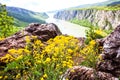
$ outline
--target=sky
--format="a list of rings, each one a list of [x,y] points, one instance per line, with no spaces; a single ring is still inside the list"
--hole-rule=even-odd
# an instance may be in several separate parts
[[[11,6],[23,8],[37,12],[43,12],[57,10],[71,7],[85,4],[90,4],[99,2],[108,1],[106,0],[0,0],[0,3],[5,4],[8,6]]]

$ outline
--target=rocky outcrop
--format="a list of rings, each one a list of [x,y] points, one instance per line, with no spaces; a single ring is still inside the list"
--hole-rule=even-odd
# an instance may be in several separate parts
[[[97,40],[100,44],[100,46],[103,46],[103,52],[99,55],[101,55],[101,61],[100,59],[96,65],[97,66],[96,69],[89,68],[81,66],[76,66],[72,68],[67,70],[65,74],[64,73],[63,78],[68,78],[70,80],[120,80],[117,78],[120,78],[120,25],[115,28],[115,29],[110,35],[103,39],[99,40]]]
[[[117,77],[120,77],[120,25],[113,31],[115,32],[112,32],[109,36],[102,40],[102,42],[101,42],[103,46],[103,53],[101,54],[103,59],[101,59],[103,60],[99,62],[97,66],[99,66],[96,68],[100,71],[103,71],[109,73],[110,73]]]
[[[117,26],[120,22],[120,10],[115,11],[114,9],[114,11],[104,10],[90,9],[86,9],[88,10],[70,10],[60,11],[54,15],[54,18],[65,20],[71,20],[75,18],[81,20],[86,20],[90,22],[91,22],[92,25],[97,26],[98,26],[103,29],[109,29],[113,28],[114,30],[115,26]]]
[[[16,33],[12,36],[9,37],[4,40],[0,41],[0,57],[4,55],[8,52],[9,49],[13,48],[18,49],[16,48],[21,48],[25,47],[26,43],[26,36],[30,36],[31,41],[32,40],[32,36],[37,36],[38,39],[42,41],[46,41],[50,39],[51,38],[53,38],[57,36],[57,35],[61,35],[62,34],[56,25],[52,23],[48,24],[41,24],[33,23],[31,24],[23,30],[20,31]]]

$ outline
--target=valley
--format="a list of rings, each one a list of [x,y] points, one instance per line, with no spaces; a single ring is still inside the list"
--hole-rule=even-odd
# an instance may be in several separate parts
[[[47,13],[49,17],[50,18],[46,19],[46,22],[49,23],[55,23],[59,28],[62,33],[63,34],[72,35],[70,36],[79,37],[85,37],[85,30],[87,30],[87,27],[85,27],[72,23],[69,22],[64,20],[61,20],[53,18],[53,17],[55,13]]]
[[[87,1],[83,0],[56,0],[52,1],[48,0],[27,0],[23,1],[15,0],[5,0],[0,2],[7,4],[5,5],[0,3],[0,80],[120,80],[120,0],[91,0]]]

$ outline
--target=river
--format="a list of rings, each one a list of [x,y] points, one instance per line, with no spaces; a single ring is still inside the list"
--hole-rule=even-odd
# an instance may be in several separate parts
[[[62,34],[66,34],[76,37],[85,37],[85,30],[88,28],[75,24],[71,23],[67,21],[57,19],[53,18],[53,14],[48,14],[49,16],[48,20],[47,18],[46,21],[48,23],[55,23],[59,28],[62,33]]]

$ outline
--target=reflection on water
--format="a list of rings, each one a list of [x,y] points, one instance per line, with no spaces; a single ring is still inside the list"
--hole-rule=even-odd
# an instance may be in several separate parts
[[[50,15],[50,17],[45,21],[48,23],[55,23],[59,28],[63,34],[66,34],[71,35],[77,37],[85,37],[85,30],[88,28],[80,26],[76,24],[71,23],[63,20],[54,19],[52,15]]]

